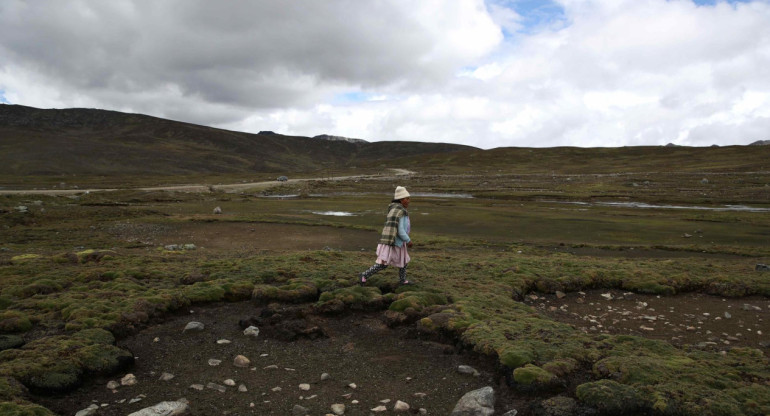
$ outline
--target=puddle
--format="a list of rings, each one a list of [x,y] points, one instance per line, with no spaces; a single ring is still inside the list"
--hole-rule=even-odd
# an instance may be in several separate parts
[[[426,197],[447,198],[470,199],[475,198],[471,194],[453,193],[428,193],[414,192],[410,194],[417,197]]]
[[[317,215],[330,216],[336,216],[341,217],[354,216],[355,214],[349,212],[339,211],[309,211],[312,213]]]
[[[727,205],[710,207],[704,206],[665,205],[657,205],[639,202],[581,202],[559,201],[543,201],[543,202],[563,204],[568,204],[586,206],[603,206],[627,208],[650,209],[669,209],[692,210],[723,211],[758,212],[770,212],[770,208],[753,207],[742,205]]]

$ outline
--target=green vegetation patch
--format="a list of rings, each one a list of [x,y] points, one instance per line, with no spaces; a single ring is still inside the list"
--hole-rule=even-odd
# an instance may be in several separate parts
[[[7,310],[0,312],[0,331],[5,332],[25,332],[30,330],[33,326],[28,316],[23,312],[12,310]]]
[[[390,305],[389,310],[397,312],[404,312],[410,309],[416,311],[420,311],[428,307],[435,305],[445,305],[449,303],[446,295],[434,289],[419,289],[415,287],[404,286],[398,290],[394,301]]]
[[[545,386],[553,384],[556,380],[556,376],[550,372],[544,369],[531,364],[528,364],[523,367],[516,368],[513,372],[514,381],[522,385],[528,386],[532,385]]]
[[[42,258],[42,256],[38,254],[24,254],[22,255],[13,256],[10,260],[12,264],[21,264]]]
[[[23,416],[55,416],[55,413],[52,412],[44,407],[28,403],[4,402],[0,402],[0,414],[4,415]]]
[[[24,345],[24,341],[20,336],[12,335],[0,335],[0,351],[8,349],[17,348]]]
[[[345,307],[353,309],[379,309],[383,308],[386,302],[379,288],[370,286],[365,287],[357,286],[337,289],[329,292],[325,292],[321,293],[317,305],[322,308],[337,302],[341,302]]]
[[[633,387],[610,380],[601,380],[593,382],[585,383],[577,387],[576,394],[579,400],[588,405],[598,409],[607,414],[631,414],[640,410],[646,405],[639,392]]]
[[[265,304],[273,301],[292,303],[299,303],[313,301],[317,300],[318,296],[318,288],[314,283],[306,280],[298,279],[291,279],[287,284],[279,286],[265,285],[255,285],[252,295],[252,299],[258,304]]]
[[[28,343],[19,349],[11,349],[0,352],[0,375],[17,379],[32,391],[41,393],[62,392],[70,390],[80,384],[83,373],[111,374],[126,367],[134,361],[131,353],[114,346],[108,341],[115,341],[108,332],[100,329],[93,329],[67,336],[55,336],[43,338]]]

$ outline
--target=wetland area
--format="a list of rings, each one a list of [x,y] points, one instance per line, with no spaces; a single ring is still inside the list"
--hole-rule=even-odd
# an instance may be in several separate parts
[[[0,200],[0,414],[73,415],[90,407],[91,415],[125,415],[165,401],[187,400],[189,415],[300,414],[334,414],[333,405],[345,404],[345,415],[393,414],[397,401],[410,405],[404,414],[450,414],[463,394],[489,385],[495,392],[494,414],[545,415],[765,415],[770,413],[770,273],[769,173],[587,175],[421,172],[399,171],[399,175],[348,175],[326,180],[311,179],[254,186],[196,185],[183,190],[161,189],[90,190],[59,195],[5,193]],[[371,264],[388,202],[395,185],[405,185],[413,194],[410,210],[414,244],[409,272],[416,285],[399,288],[395,270],[385,270],[360,287],[355,276]],[[193,320],[206,326],[201,331],[184,331]],[[242,333],[250,325],[261,329],[255,338]],[[233,365],[237,355],[249,359],[247,366]],[[119,383],[130,373],[137,383]]]

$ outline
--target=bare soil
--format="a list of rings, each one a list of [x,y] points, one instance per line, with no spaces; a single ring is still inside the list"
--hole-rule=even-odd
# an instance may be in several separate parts
[[[719,351],[734,347],[748,347],[762,349],[766,354],[770,353],[770,299],[758,296],[737,298],[728,298],[698,293],[689,293],[672,296],[653,296],[615,290],[594,290],[566,294],[563,298],[550,294],[531,294],[525,297],[525,302],[555,320],[567,323],[588,333],[626,334],[667,341],[677,346]]]
[[[368,415],[373,408],[384,404],[390,413],[397,399],[408,403],[415,414],[422,407],[430,414],[445,415],[450,413],[459,398],[467,392],[485,386],[493,386],[497,393],[497,415],[517,406],[526,407],[521,398],[517,403],[497,370],[493,359],[462,350],[455,345],[419,339],[410,327],[388,328],[381,313],[350,314],[339,317],[307,316],[308,323],[323,330],[327,337],[287,342],[262,333],[256,338],[245,336],[239,322],[259,315],[261,310],[248,301],[193,307],[188,313],[178,314],[118,343],[134,353],[137,362],[130,371],[139,380],[136,385],[119,387],[113,391],[106,387],[108,380],[119,381],[123,374],[110,378],[96,378],[74,392],[63,396],[35,398],[38,402],[62,415],[72,415],[94,403],[103,406],[96,415],[124,415],[163,401],[173,401],[183,397],[189,400],[192,415],[289,415],[295,405],[307,407],[312,415],[331,413],[330,405],[337,403],[346,404],[346,415]],[[183,333],[184,326],[190,321],[202,322],[205,326],[204,331]],[[237,368],[232,361],[238,355],[245,355],[251,362],[248,368]],[[479,377],[457,372],[458,365],[470,365],[480,372]],[[213,382],[227,389],[223,392],[206,387],[201,391],[191,388],[193,384],[207,385]],[[170,381],[159,380],[163,373],[174,374]],[[210,359],[222,360],[218,366],[208,365]],[[303,383],[311,384],[307,392],[298,387]],[[225,386],[226,379],[233,379],[235,386]],[[328,373],[332,378],[322,381],[322,373]],[[246,386],[245,393],[238,390],[240,385]]]
[[[110,233],[126,241],[156,246],[163,246],[171,244],[195,244],[199,249],[212,251],[243,252],[252,252],[262,250],[278,251],[317,250],[328,248],[347,251],[368,250],[374,251],[379,236],[376,232],[321,226],[313,226],[282,224],[258,223],[192,222],[172,224],[163,224],[137,223],[119,223],[110,229]]]

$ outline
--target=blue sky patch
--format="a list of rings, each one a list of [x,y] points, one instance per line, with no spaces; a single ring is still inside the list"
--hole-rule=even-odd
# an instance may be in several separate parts
[[[359,91],[353,91],[349,92],[336,94],[331,101],[335,104],[341,104],[358,103],[368,101],[374,96],[371,94]]]
[[[526,34],[534,32],[537,28],[550,25],[557,22],[564,22],[566,18],[563,7],[552,0],[487,0],[489,5],[494,5],[500,7],[511,9],[521,16],[522,20],[519,23],[524,27],[517,32]],[[516,34],[510,33],[504,29],[503,32],[505,37],[508,38]]]
[[[0,103],[9,104],[10,104],[7,100],[4,94],[5,92],[4,90],[0,90]]]
[[[747,3],[751,1],[752,0],[693,0],[694,3],[699,6],[712,6],[718,3],[722,3],[725,2],[730,4],[743,3]]]

